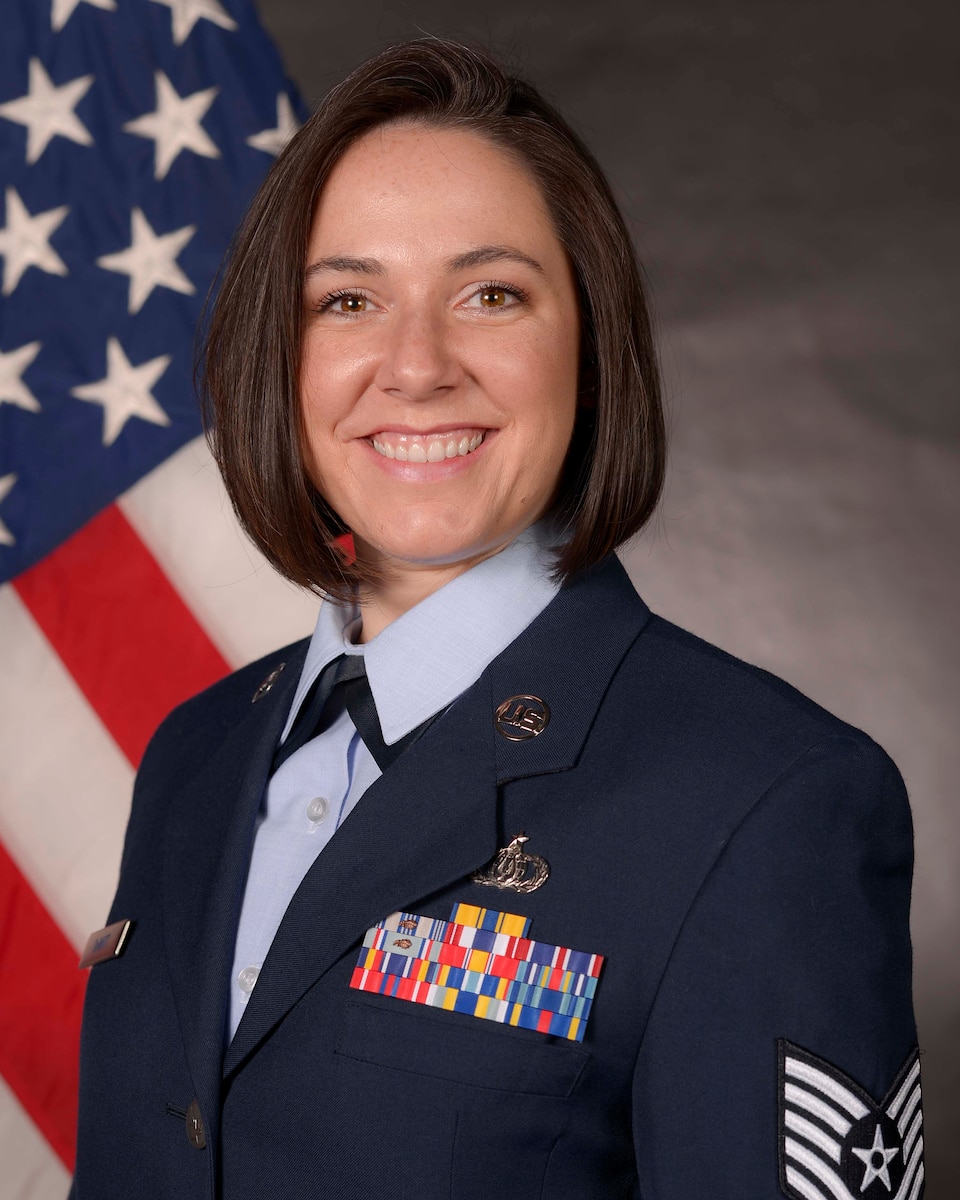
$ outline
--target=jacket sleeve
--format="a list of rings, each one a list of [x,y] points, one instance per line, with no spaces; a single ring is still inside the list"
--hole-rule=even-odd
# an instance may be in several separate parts
[[[917,1041],[911,1002],[911,954],[908,919],[912,865],[912,827],[902,780],[887,756],[864,736],[830,738],[807,750],[767,789],[720,851],[689,910],[663,976],[641,1044],[633,1081],[633,1130],[643,1200],[683,1200],[708,1195],[714,1200],[768,1200],[782,1194],[816,1198],[841,1196],[829,1174],[859,1184],[862,1159],[851,1155],[859,1133],[834,1115],[835,1128],[808,1113],[814,1145],[801,1140],[813,1169],[800,1165],[786,1183],[781,1109],[784,1091],[779,1044],[783,1038],[822,1065],[821,1075],[852,1081],[854,1093],[882,1103]],[[895,1197],[876,1175],[850,1195]],[[905,1173],[895,1165],[892,1184]]]

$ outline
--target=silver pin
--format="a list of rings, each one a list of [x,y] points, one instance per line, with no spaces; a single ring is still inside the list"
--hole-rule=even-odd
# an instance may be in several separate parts
[[[495,713],[495,725],[498,732],[507,739],[513,741],[524,741],[534,738],[545,730],[550,720],[550,710],[545,701],[539,697],[530,695],[518,695],[511,697],[498,706]]]
[[[525,894],[538,890],[549,879],[550,869],[548,862],[540,855],[524,853],[523,846],[530,839],[522,832],[513,838],[507,847],[501,849],[488,865],[470,876],[472,882]]]
[[[255,703],[270,691],[285,668],[285,662],[281,662],[278,666],[273,669],[264,679],[253,694],[251,702]]]

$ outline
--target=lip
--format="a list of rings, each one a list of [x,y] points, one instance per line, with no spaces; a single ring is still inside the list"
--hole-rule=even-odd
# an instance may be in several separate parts
[[[358,440],[375,465],[392,477],[409,482],[440,482],[470,469],[478,459],[482,459],[489,443],[496,434],[496,430],[481,426],[457,424],[449,424],[425,430],[403,426],[382,427]],[[408,456],[411,446],[418,446],[425,456],[417,458],[390,457],[374,446],[374,439],[382,445],[387,443],[394,447],[402,447]],[[425,457],[431,442],[435,445],[446,443],[442,458],[435,450],[432,458]],[[472,440],[479,438],[475,445],[465,453],[458,452],[464,438]],[[457,443],[457,452],[448,455],[446,448],[452,441]]]
[[[448,424],[425,429],[413,429],[409,426],[381,428],[367,436],[364,440],[380,457],[405,463],[438,465],[452,460],[465,458],[476,452],[489,432],[486,428],[478,425]]]

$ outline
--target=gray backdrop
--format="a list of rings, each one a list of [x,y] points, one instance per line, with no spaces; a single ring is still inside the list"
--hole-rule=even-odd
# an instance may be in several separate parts
[[[306,99],[312,104],[351,66],[390,41],[427,32],[479,39],[529,75],[564,109],[597,152],[631,221],[659,308],[673,441],[670,481],[658,526],[624,556],[640,592],[657,610],[729,650],[777,672],[878,739],[897,759],[912,795],[917,837],[914,925],[917,1009],[923,1058],[929,1197],[942,1200],[958,1194],[960,1140],[957,1136],[960,1015],[957,927],[960,814],[956,804],[960,654],[955,615],[960,568],[955,531],[960,510],[960,409],[956,402],[958,343],[958,21],[956,5],[942,0],[899,1],[697,0],[552,0],[548,5],[495,0],[457,6],[422,0],[321,5],[307,0],[261,0],[261,11]]]

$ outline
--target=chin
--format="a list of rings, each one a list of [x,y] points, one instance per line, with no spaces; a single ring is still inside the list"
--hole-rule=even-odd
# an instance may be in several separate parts
[[[360,543],[365,553],[385,566],[394,565],[416,569],[452,567],[460,564],[469,565],[502,549],[516,535],[484,538],[480,537],[454,536],[438,537],[435,530],[420,530],[407,536],[397,536],[376,541],[361,538]]]

